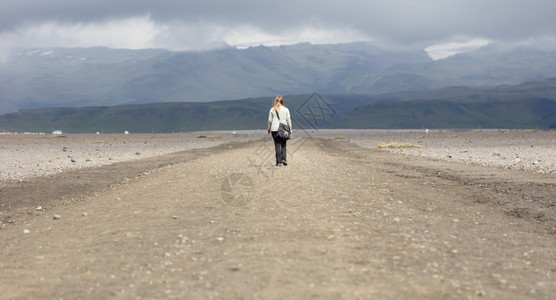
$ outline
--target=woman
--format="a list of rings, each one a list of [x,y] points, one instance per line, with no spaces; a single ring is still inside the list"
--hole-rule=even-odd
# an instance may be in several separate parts
[[[286,141],[278,136],[278,132],[280,123],[283,123],[288,125],[290,129],[290,135],[292,132],[292,127],[289,109],[284,105],[284,101],[282,96],[277,96],[275,99],[274,104],[269,113],[267,136],[271,133],[274,141],[275,146],[276,158],[276,166],[280,166],[282,164],[287,167],[286,152]]]

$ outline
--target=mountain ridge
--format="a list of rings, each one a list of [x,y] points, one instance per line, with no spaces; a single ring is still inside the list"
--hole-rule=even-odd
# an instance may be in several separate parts
[[[53,48],[20,50],[13,55],[8,62],[0,64],[0,114],[25,109],[68,106],[74,107],[93,106],[108,106],[165,102],[200,102],[239,99],[265,96],[307,94],[318,92],[324,94],[350,94],[373,95],[443,88],[449,86],[497,86],[503,84],[516,84],[533,80],[541,80],[556,76],[556,51],[526,50],[503,50],[490,46],[437,61],[433,61],[424,50],[387,50],[367,42],[325,45],[302,44],[271,47],[261,46],[242,49],[227,47],[209,51],[173,52],[161,49],[131,50],[100,48]]]
[[[506,129],[556,129],[556,77],[541,81],[487,88],[452,87],[418,92],[393,93],[373,96],[365,95],[324,95],[314,94],[284,96],[296,130],[310,130],[330,128],[373,129],[427,128],[434,129],[466,128],[471,129],[487,128]],[[209,130],[265,129],[269,110],[273,102],[273,96],[234,100],[206,102],[175,102],[110,106],[50,108],[26,110],[0,115],[0,131],[50,132],[58,128],[66,133],[123,132],[161,133]]]

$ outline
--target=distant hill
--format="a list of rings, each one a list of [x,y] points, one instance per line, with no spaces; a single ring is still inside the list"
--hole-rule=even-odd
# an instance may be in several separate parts
[[[493,87],[505,84],[517,84],[527,81],[539,81],[556,76],[556,52],[538,50],[530,48],[503,49],[494,44],[472,52],[464,53],[434,62],[424,50],[386,50],[372,43],[355,43],[328,45],[303,44],[274,47],[251,47],[243,50],[230,47],[204,52],[171,52],[159,49],[145,50],[124,50],[101,48],[69,48],[25,49],[14,53],[6,63],[0,63],[0,114],[26,109],[56,107],[113,106],[121,105],[172,102],[201,102],[240,99],[265,96],[308,94],[315,92],[323,94],[354,94],[374,96],[389,93],[412,92],[454,86],[484,86]]]
[[[425,91],[417,93],[402,93],[371,96],[351,95],[308,95],[286,96],[286,105],[291,109],[294,128],[310,130],[329,128],[380,128],[384,129],[405,128],[481,128],[556,129],[556,77],[548,80],[494,88],[478,88],[456,87]],[[67,133],[118,132],[179,132],[205,130],[224,130],[265,129],[269,110],[274,97],[262,97],[250,99],[209,102],[181,102],[74,108],[52,108],[25,110],[0,116],[0,131],[17,131],[50,132],[57,128]]]
[[[336,127],[351,128],[504,128],[517,128],[556,129],[556,78],[550,78],[544,81],[528,82],[517,85],[507,85],[494,88],[482,88],[454,87],[411,93],[402,93],[389,95],[384,101],[378,101],[358,107],[335,125]]]
[[[522,129],[556,129],[556,101],[543,98],[529,98],[521,96],[510,100],[502,99],[492,99],[488,101],[463,101],[421,100],[380,102],[360,107],[336,125],[336,127],[349,128],[370,128],[391,129],[414,128],[452,128],[478,129],[485,128]]]
[[[180,102],[114,106],[109,107],[56,108],[35,109],[0,115],[0,131],[11,131],[50,132],[56,128],[68,133],[90,133],[97,132],[113,133],[126,131],[135,132],[181,132],[201,130],[223,130],[266,129],[269,110],[273,103],[274,97],[263,97],[238,100],[207,102]],[[346,96],[330,95],[324,100],[332,109],[317,119],[313,120],[308,109],[315,104],[307,94],[298,96],[287,96],[286,104],[290,109],[294,123],[294,127],[307,129],[331,127],[334,122],[343,118],[357,107],[373,101],[361,96]]]

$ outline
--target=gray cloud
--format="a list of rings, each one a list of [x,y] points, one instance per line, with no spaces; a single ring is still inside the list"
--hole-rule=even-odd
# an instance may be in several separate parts
[[[179,24],[208,24],[214,27],[230,28],[236,26],[250,26],[270,35],[282,35],[286,32],[305,27],[348,30],[359,32],[362,36],[397,45],[423,45],[450,40],[455,37],[484,38],[493,40],[516,41],[538,36],[556,36],[556,19],[552,15],[556,8],[556,1],[550,0],[419,0],[383,0],[371,1],[353,0],[333,1],[301,0],[264,1],[250,0],[190,1],[170,0],[166,1],[142,0],[55,0],[51,1],[37,0],[3,0],[0,5],[0,36],[49,22],[64,25],[99,23],[134,17],[148,16],[152,22],[161,26],[175,26]],[[195,40],[184,38],[189,43],[195,43]]]

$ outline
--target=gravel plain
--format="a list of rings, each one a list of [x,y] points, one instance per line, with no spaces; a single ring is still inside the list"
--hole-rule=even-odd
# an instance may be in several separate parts
[[[253,132],[245,131],[240,133],[226,132],[218,132],[202,133],[196,132],[177,134],[104,134],[97,135],[91,134],[37,135],[13,134],[0,134],[0,181],[16,181],[31,177],[37,177],[59,173],[69,170],[95,167],[182,151],[207,148],[234,141],[248,140],[253,138]]]
[[[338,132],[335,138],[344,138],[362,147],[376,148],[383,144],[391,144],[396,143],[406,147],[387,147],[382,149],[403,155],[409,155],[456,162],[527,171],[543,174],[556,174],[556,131],[516,130],[485,130],[463,131],[448,130],[436,131],[396,131],[354,130],[350,131]]]
[[[265,131],[240,131],[235,133],[222,131],[206,133],[195,132],[178,134],[137,134],[65,135],[0,135],[0,181],[15,181],[30,177],[35,177],[59,173],[67,170],[94,167],[193,149],[202,149],[233,141],[246,141],[265,137]],[[296,130],[294,136],[336,139],[343,139],[365,148],[377,148],[382,144],[398,143],[409,148],[381,148],[387,151],[407,155],[464,163],[527,171],[544,174],[556,174],[556,131],[516,130],[436,130],[432,131],[418,130],[322,130],[308,131]]]

